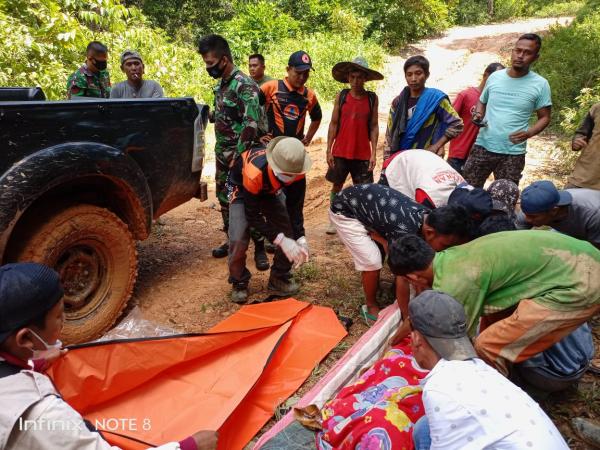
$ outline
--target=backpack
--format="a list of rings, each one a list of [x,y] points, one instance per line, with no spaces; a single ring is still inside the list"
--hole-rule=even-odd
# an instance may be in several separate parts
[[[338,121],[336,133],[336,137],[338,135],[341,123],[341,115],[342,107],[345,102],[348,95],[351,90],[346,88],[341,90],[339,98],[339,104]],[[370,136],[370,122],[371,122],[374,105],[377,97],[375,93],[371,91],[366,91],[369,102],[369,120],[367,125],[369,132],[369,138]]]

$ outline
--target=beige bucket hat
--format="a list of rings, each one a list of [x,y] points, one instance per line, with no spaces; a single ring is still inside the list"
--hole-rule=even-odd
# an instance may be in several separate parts
[[[293,137],[279,136],[271,140],[268,144],[266,150],[266,154],[267,160],[271,168],[275,172],[293,175],[298,175],[303,174],[309,171],[312,164],[310,157],[301,141]]]

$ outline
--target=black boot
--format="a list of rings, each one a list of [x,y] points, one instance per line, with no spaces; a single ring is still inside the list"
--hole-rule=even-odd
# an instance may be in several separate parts
[[[277,248],[277,246],[266,240],[265,241],[265,245],[264,243],[265,250],[267,253],[274,254]]]
[[[283,297],[287,296],[291,296],[295,294],[299,291],[300,287],[297,283],[293,278],[283,279],[275,277],[271,273],[268,283],[268,289],[272,294]]]
[[[227,256],[228,256],[228,242],[225,242],[220,246],[212,250],[212,256],[215,258],[223,258]]]
[[[247,285],[243,284],[234,284],[231,295],[231,299],[233,303],[239,304],[243,304],[247,302],[248,296],[248,290]]]
[[[269,261],[265,251],[265,246],[264,239],[260,241],[254,241],[255,249],[255,253],[254,255],[255,265],[258,271],[267,271],[270,267]]]

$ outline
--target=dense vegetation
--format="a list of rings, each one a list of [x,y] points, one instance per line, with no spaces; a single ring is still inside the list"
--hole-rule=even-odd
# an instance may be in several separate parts
[[[138,49],[144,57],[147,72],[161,83],[169,96],[190,95],[205,99],[211,83],[208,76],[203,75],[203,63],[192,47],[179,42],[172,42],[165,32],[153,26],[139,10],[125,7],[113,0],[0,0],[0,86],[41,86],[50,99],[65,99],[67,78],[85,60],[85,47],[89,41],[95,39],[104,42],[112,52],[109,59],[109,68],[115,79],[124,79],[119,69],[118,54],[128,48]]]
[[[570,136],[577,127],[592,104],[600,101],[600,0],[589,0],[580,11],[576,19],[570,26],[553,29],[545,40],[542,54],[536,68],[551,83],[554,114],[554,125]]]
[[[119,68],[118,56],[124,49],[136,49],[144,56],[147,76],[158,80],[170,96],[190,95],[204,101],[210,101],[212,80],[204,73],[202,60],[194,48],[197,37],[210,32],[219,32],[229,38],[237,63],[244,66],[248,54],[258,51],[266,55],[269,75],[283,76],[289,54],[299,49],[305,49],[313,58],[315,70],[311,75],[310,85],[317,90],[323,100],[330,100],[340,86],[330,77],[330,68],[338,61],[361,55],[367,58],[373,68],[381,68],[385,51],[392,51],[415,39],[441,32],[450,25],[476,23],[535,13],[551,14],[571,12],[581,4],[577,0],[561,1],[535,0],[369,0],[231,0],[0,0],[0,85],[40,85],[51,100],[64,98],[67,77],[84,61],[84,50],[88,41],[95,39],[104,42],[110,49],[109,67],[114,82],[124,78]],[[493,15],[489,14],[489,4],[493,2]]]

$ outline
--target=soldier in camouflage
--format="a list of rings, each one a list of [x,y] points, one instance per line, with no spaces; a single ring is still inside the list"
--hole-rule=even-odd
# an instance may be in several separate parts
[[[95,98],[109,98],[111,89],[110,75],[107,69],[107,63],[108,51],[105,45],[97,41],[93,41],[88,44],[86,51],[86,62],[70,76],[67,83],[67,98],[75,100],[88,97]]]
[[[214,110],[212,114],[215,125],[216,143],[215,147],[216,163],[216,194],[220,204],[225,232],[229,225],[229,205],[227,196],[226,183],[229,171],[234,161],[241,153],[250,148],[258,138],[258,130],[261,119],[262,111],[259,101],[259,94],[258,87],[252,79],[243,73],[234,65],[229,45],[225,39],[217,35],[209,35],[202,38],[199,43],[199,50],[206,65],[206,70],[210,76],[221,81],[214,87]],[[264,238],[255,232],[251,232],[255,247],[255,262],[258,270],[269,270],[269,264],[264,247]],[[229,244],[225,243],[212,251],[213,256],[218,258],[227,256]]]

